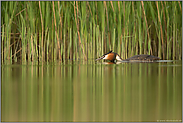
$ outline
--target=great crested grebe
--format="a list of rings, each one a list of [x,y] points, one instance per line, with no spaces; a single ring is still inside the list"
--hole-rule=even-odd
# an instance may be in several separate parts
[[[160,60],[160,58],[152,55],[144,55],[146,54],[136,55],[131,57],[124,60],[116,53],[112,52],[112,49],[111,51],[105,54],[99,58],[95,60],[98,61],[96,60],[106,59],[112,62],[116,61],[115,60],[119,61],[123,61],[136,62],[152,62],[158,60]]]

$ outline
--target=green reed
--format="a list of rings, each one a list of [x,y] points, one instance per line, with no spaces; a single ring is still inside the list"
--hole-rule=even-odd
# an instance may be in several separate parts
[[[72,2],[74,1],[42,1],[38,2],[34,1],[28,2],[17,2],[7,1],[9,2],[2,1],[1,36],[1,52],[2,64],[6,61],[12,62],[15,61],[53,61],[57,60],[64,61],[69,59],[72,60],[92,60],[111,50],[120,54],[123,59],[130,57],[137,54],[149,54],[157,56],[163,59],[182,59],[182,2],[178,1],[169,2],[167,1],[148,2],[142,1],[125,1],[127,2],[119,1],[102,1],[98,2],[78,1]]]

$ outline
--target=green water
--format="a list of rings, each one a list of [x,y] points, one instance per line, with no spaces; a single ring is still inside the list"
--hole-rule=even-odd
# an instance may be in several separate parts
[[[55,121],[59,122],[68,121],[119,121],[166,121],[182,121],[182,61],[147,63],[131,63],[109,64],[103,64],[103,62],[98,62],[91,61],[87,62],[69,62],[64,64],[60,62],[56,63],[30,63],[24,64],[2,65],[1,68],[1,121],[42,121],[40,122],[49,121]]]

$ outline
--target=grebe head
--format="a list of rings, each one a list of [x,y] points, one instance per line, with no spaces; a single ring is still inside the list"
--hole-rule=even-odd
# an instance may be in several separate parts
[[[116,61],[114,60],[122,61],[122,58],[116,53],[112,52],[112,50],[110,51],[99,58],[95,60],[98,61],[96,60],[106,59],[112,62]]]

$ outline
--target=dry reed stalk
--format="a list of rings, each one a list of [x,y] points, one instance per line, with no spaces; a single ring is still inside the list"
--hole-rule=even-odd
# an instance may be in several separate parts
[[[59,54],[59,60],[61,60],[60,46],[58,35],[57,30],[56,21],[55,12],[54,5],[54,1],[52,1],[53,7],[53,11],[54,15],[53,13],[54,17],[54,21],[56,34],[57,39],[57,43]]]
[[[158,13],[158,19],[160,26],[161,38],[162,44],[162,48],[163,52],[162,50],[163,54],[163,59],[165,59],[164,46],[163,35],[163,31],[161,22],[159,10],[158,3],[156,0],[156,5]]]
[[[43,42],[43,33],[44,31],[43,22],[41,9],[40,2],[39,0],[39,7],[40,11],[41,23],[42,31],[41,38],[41,42],[42,56],[42,62],[44,58],[44,54],[43,47],[44,49]]]
[[[76,7],[75,7],[75,1],[74,4],[74,10],[75,20],[77,28],[78,35],[79,41],[79,47],[80,45],[83,51],[84,59],[87,60],[83,47],[81,43],[81,41],[79,29],[79,22],[76,20],[78,20],[78,4],[76,0]],[[76,13],[75,9],[76,8],[77,8],[77,16],[76,18]]]
[[[150,39],[148,26],[145,12],[144,5],[143,1],[141,1],[143,12],[145,19],[146,26],[148,37],[149,43],[151,43],[151,39]],[[153,54],[152,51],[151,44],[150,47],[151,54]],[[145,46],[144,49],[146,48]]]

